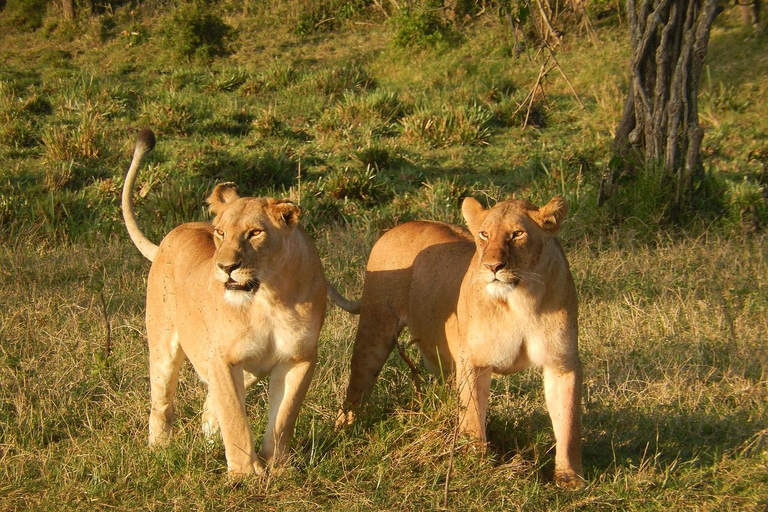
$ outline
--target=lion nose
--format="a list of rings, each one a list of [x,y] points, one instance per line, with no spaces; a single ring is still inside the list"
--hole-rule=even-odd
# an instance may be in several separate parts
[[[221,263],[217,263],[217,266],[228,275],[231,275],[232,272],[237,269],[241,266],[241,262],[238,262],[230,264],[229,265]]]
[[[504,268],[505,268],[506,264],[503,262],[495,262],[491,263],[485,263],[484,265],[491,271],[495,274],[495,273]]]

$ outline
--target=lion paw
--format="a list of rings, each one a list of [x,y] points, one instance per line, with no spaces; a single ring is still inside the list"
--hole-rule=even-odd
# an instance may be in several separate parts
[[[352,425],[355,421],[355,415],[353,411],[346,411],[343,409],[339,409],[335,423],[335,428],[333,429],[337,432],[343,429]]]
[[[583,477],[572,471],[564,471],[560,472],[556,472],[554,479],[556,485],[561,488],[575,490],[584,488],[587,484]]]
[[[231,483],[238,483],[249,477],[262,475],[265,471],[263,464],[257,459],[249,465],[236,468],[229,467],[227,474],[227,480]]]

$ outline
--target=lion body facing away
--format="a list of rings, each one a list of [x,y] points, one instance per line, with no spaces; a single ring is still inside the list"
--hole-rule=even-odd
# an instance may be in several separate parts
[[[172,230],[157,247],[139,235],[129,200],[134,179],[126,179],[123,206],[130,235],[139,249],[153,260],[147,283],[146,317],[150,362],[151,411],[149,421],[149,443],[163,444],[169,439],[180,366],[187,357],[209,389],[203,412],[203,431],[210,436],[221,431],[230,475],[237,476],[263,472],[264,465],[285,463],[295,422],[315,367],[318,339],[326,308],[326,283],[317,251],[307,233],[298,225],[299,208],[290,202],[271,199],[238,197],[233,184],[218,185],[207,200],[215,217],[212,223],[185,223]],[[245,391],[248,384],[269,376],[269,411],[261,452],[257,455],[245,411]],[[137,172],[142,155],[148,151],[140,138],[129,175]]]
[[[367,264],[358,329],[353,352],[350,378],[344,407],[339,416],[339,425],[353,420],[352,412],[372,387],[402,328],[407,325],[425,364],[432,373],[454,374],[462,410],[459,428],[485,446],[485,423],[492,374],[507,375],[531,366],[543,367],[546,399],[556,438],[555,480],[559,485],[581,486],[580,409],[581,368],[577,350],[577,300],[573,280],[564,254],[555,238],[568,207],[559,196],[540,209],[523,201],[506,201],[486,211],[473,198],[466,198],[462,209],[471,232],[445,223],[417,221],[397,226],[382,236],[373,248]]]

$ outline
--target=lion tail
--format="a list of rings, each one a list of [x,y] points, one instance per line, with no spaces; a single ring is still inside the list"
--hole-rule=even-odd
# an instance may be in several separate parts
[[[327,284],[327,293],[332,302],[342,309],[352,314],[359,314],[361,307],[361,300],[351,301],[340,294],[331,284]]]
[[[132,202],[133,190],[140,166],[144,157],[154,148],[156,140],[153,131],[147,128],[141,128],[138,133],[136,144],[133,156],[125,181],[122,192],[122,207],[123,217],[129,236],[144,257],[153,262],[159,247],[149,240],[142,232],[138,225]]]

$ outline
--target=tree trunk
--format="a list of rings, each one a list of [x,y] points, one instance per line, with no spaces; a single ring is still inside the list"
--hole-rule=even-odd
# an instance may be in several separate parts
[[[699,125],[697,98],[699,80],[706,54],[710,31],[716,12],[716,0],[627,0],[627,13],[631,34],[632,58],[630,68],[630,88],[620,124],[616,132],[613,147],[614,154],[621,157],[625,167],[621,172],[637,172],[638,169],[627,168],[627,157],[634,152],[640,156],[640,169],[661,165],[664,173],[675,180],[675,201],[679,206],[688,198],[694,174],[701,169],[700,149],[703,131]],[[615,190],[617,174],[613,173],[601,187],[601,202]]]
[[[75,0],[62,0],[62,6],[64,19],[70,21],[75,19],[76,13]]]
[[[757,33],[759,30],[759,26],[760,10],[761,4],[760,0],[737,0],[741,14],[742,21],[746,25],[751,25]]]

